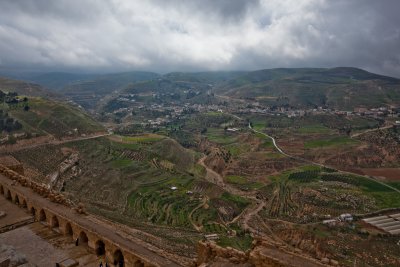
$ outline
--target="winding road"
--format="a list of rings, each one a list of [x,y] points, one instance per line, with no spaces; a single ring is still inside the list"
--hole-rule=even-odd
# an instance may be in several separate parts
[[[400,194],[400,190],[385,183],[377,180],[366,175],[362,175],[355,173],[352,172],[339,170],[333,167],[327,166],[327,165],[315,162],[299,157],[290,155],[283,151],[277,144],[275,138],[269,135],[262,132],[256,130],[252,128],[250,123],[249,122],[248,128],[252,131],[263,135],[271,139],[276,150],[283,155],[287,157],[302,161],[314,165],[325,168],[328,168],[337,170],[337,172],[344,174],[348,174],[353,175],[362,176],[365,178],[380,184],[397,192]],[[357,136],[364,133],[379,130],[380,129],[373,129],[359,134]],[[379,128],[381,129],[385,129],[393,127],[394,126],[386,126],[386,127]],[[236,115],[233,116],[237,117]]]

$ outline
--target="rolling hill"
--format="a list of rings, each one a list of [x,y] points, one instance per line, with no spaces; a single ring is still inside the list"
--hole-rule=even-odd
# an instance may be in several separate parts
[[[324,106],[332,108],[345,109],[352,109],[355,107],[377,107],[387,105],[398,105],[400,102],[400,80],[393,78],[370,73],[361,69],[340,67],[342,68],[322,69],[312,68],[290,69],[270,69],[251,72],[245,74],[219,85],[214,91],[218,94],[235,98],[253,100],[268,105],[288,105],[296,107],[311,107]]]
[[[91,134],[104,131],[104,128],[90,117],[83,111],[75,107],[69,105],[63,102],[37,97],[29,97],[29,111],[24,111],[23,108],[10,110],[9,112],[13,118],[17,119],[23,126],[23,130],[27,132],[33,132],[41,135],[45,135],[49,134],[54,136],[57,138],[77,136],[84,134]]]
[[[16,121],[23,126],[17,129],[16,132],[20,133],[42,135],[52,135],[58,138],[69,136],[78,136],[84,134],[89,134],[104,131],[104,128],[90,117],[82,110],[76,107],[70,105],[56,98],[49,98],[57,95],[41,87],[40,85],[28,83],[21,81],[4,78],[0,78],[0,90],[4,92],[16,92],[21,96],[27,96],[27,101],[12,103],[2,102],[0,108],[3,115]],[[16,133],[13,129],[10,133]],[[30,108],[23,108],[26,106]]]
[[[59,98],[62,97],[58,94],[44,88],[37,84],[23,81],[19,80],[16,80],[3,77],[0,77],[0,89],[4,92],[16,92],[20,95],[34,96],[39,97],[48,97]]]
[[[157,78],[160,75],[150,72],[127,72],[125,73],[121,73],[102,75],[96,76],[92,79],[74,82],[66,86],[62,90],[58,91],[86,109],[92,111],[100,104],[100,100],[124,88],[130,84]]]

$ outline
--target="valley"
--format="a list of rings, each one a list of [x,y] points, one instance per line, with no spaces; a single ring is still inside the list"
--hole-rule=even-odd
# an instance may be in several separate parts
[[[49,89],[36,85],[27,87],[40,88],[36,94],[26,90],[27,82],[7,81],[5,77],[0,84],[1,92],[17,92],[15,103],[2,103],[2,112],[22,126],[1,132],[0,156],[11,156],[23,164],[25,176],[62,194],[74,204],[84,206],[87,212],[132,233],[134,237],[160,251],[181,265],[194,267],[199,241],[213,239],[220,248],[231,248],[246,253],[262,243],[277,247],[284,253],[291,253],[332,265],[353,266],[353,262],[373,266],[395,266],[399,264],[398,236],[367,227],[361,219],[370,214],[384,214],[400,210],[400,182],[398,178],[400,167],[400,80],[350,68],[327,69],[277,69],[247,72],[171,73],[163,75],[137,72],[86,77],[60,74],[41,76],[44,86],[52,86],[56,89]],[[366,254],[364,248],[372,245],[377,249]],[[340,219],[342,214],[351,214],[351,221]]]

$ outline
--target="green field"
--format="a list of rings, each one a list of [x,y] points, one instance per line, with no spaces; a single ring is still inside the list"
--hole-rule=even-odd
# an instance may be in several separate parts
[[[232,134],[225,131],[223,130],[225,129],[213,128],[208,128],[207,131],[206,135],[208,139],[212,142],[214,142],[223,145],[227,145],[236,142],[236,137]]]
[[[297,129],[297,132],[303,134],[310,134],[314,133],[321,134],[328,134],[332,133],[332,130],[322,125],[310,125],[306,126],[303,126]]]
[[[359,142],[355,140],[348,137],[342,136],[336,136],[338,137],[334,137],[326,139],[320,139],[308,141],[305,142],[304,145],[305,148],[314,148],[327,147],[336,146],[349,145],[356,144]]]
[[[165,137],[160,135],[154,134],[144,134],[146,135],[132,136],[123,136],[122,138],[122,142],[133,143],[150,143],[159,141],[165,138]]]

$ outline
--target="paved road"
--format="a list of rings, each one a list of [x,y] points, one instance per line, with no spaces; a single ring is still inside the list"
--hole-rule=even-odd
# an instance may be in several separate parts
[[[352,172],[339,170],[330,166],[323,164],[315,162],[299,157],[290,155],[283,151],[278,145],[275,139],[271,136],[265,133],[258,131],[251,127],[251,125],[249,122],[248,128],[252,131],[263,135],[271,139],[273,143],[274,146],[278,152],[287,157],[302,161],[307,163],[321,167],[326,168],[336,169],[339,173],[346,174],[361,176],[365,178],[380,184],[397,192],[400,194],[400,190],[385,183],[377,180],[366,175],[362,175],[355,173]],[[238,115],[228,114],[230,115],[241,120],[243,120],[243,119],[237,116]],[[384,129],[394,127],[392,126],[381,127],[380,129]],[[379,129],[373,129],[369,131],[374,131],[379,130]],[[362,132],[365,133],[367,132]]]

